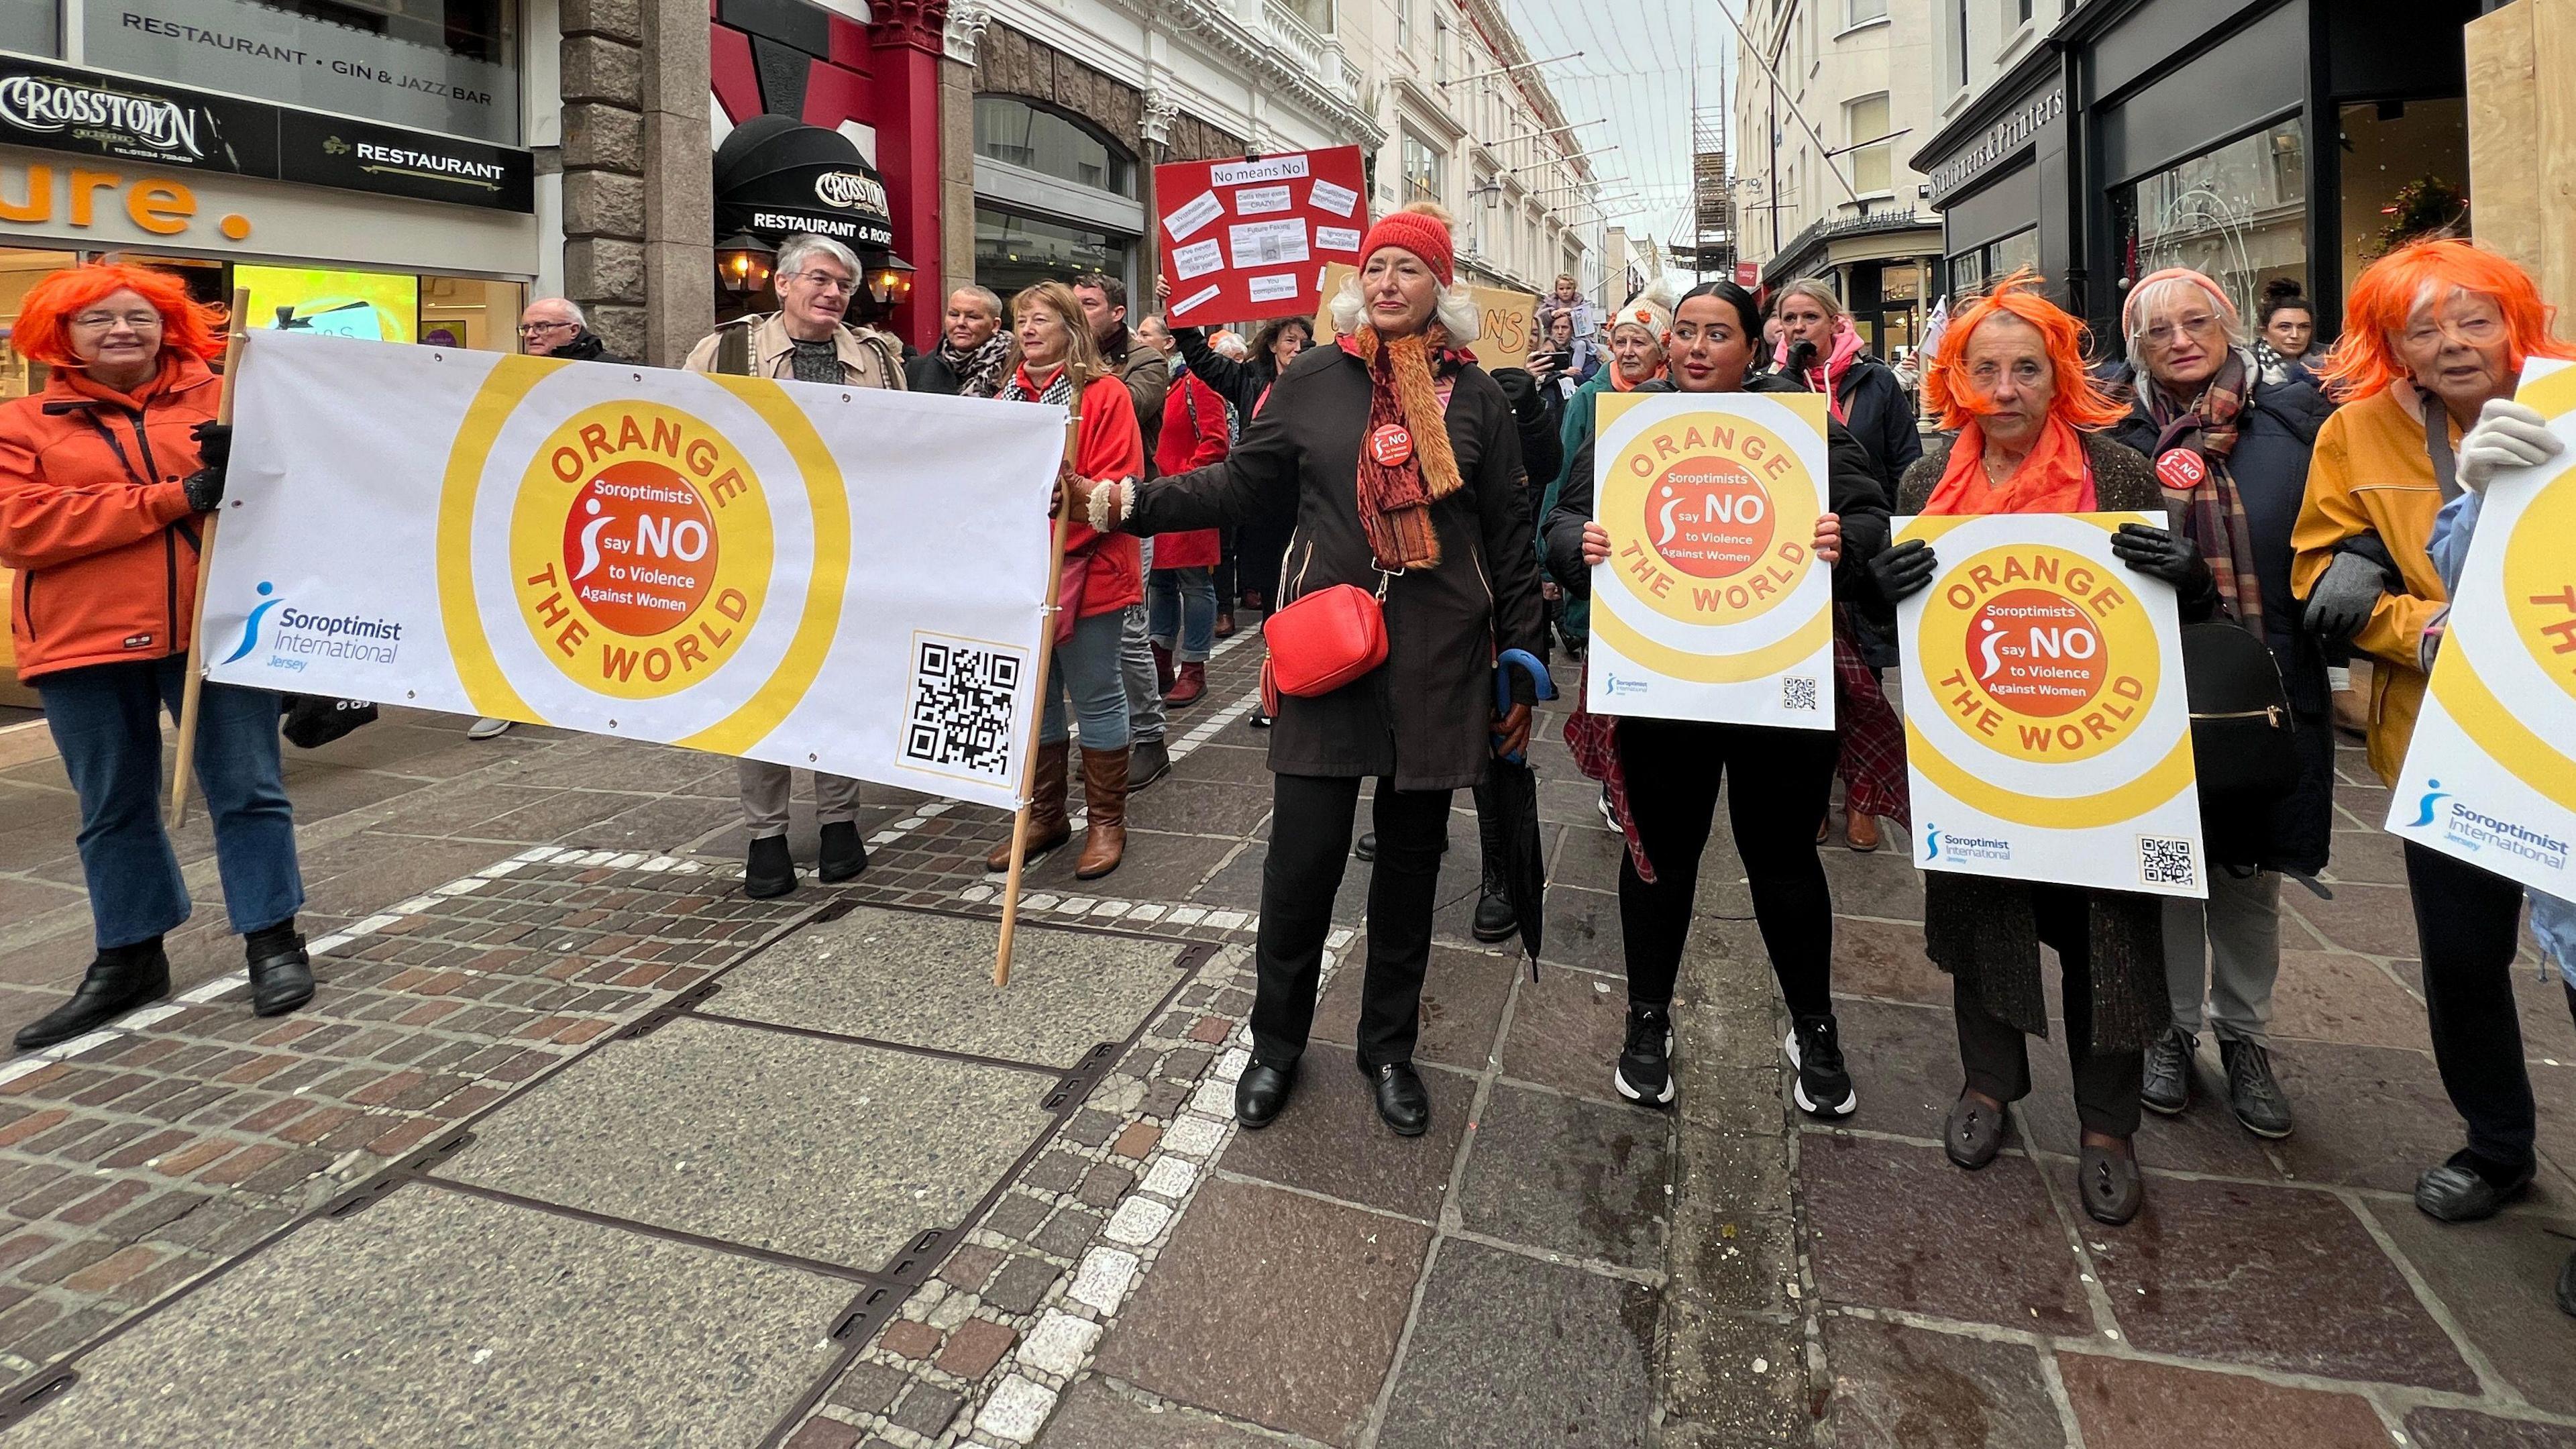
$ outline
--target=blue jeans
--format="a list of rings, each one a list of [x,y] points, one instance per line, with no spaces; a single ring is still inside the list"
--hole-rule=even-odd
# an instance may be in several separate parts
[[[1149,633],[1153,642],[1168,649],[1177,663],[1198,663],[1206,661],[1213,647],[1217,598],[1210,569],[1203,567],[1153,570],[1148,581]]]
[[[92,906],[96,944],[102,949],[136,944],[163,934],[190,919],[191,903],[162,818],[159,715],[164,706],[176,718],[183,694],[184,656],[67,669],[36,679],[49,728],[82,806],[77,845]],[[282,780],[279,696],[270,692],[209,683],[201,694],[195,766],[212,822],[219,871],[231,928],[245,934],[284,922],[299,912],[304,900],[290,806]]]
[[[1056,644],[1048,677],[1040,740],[1047,745],[1068,740],[1065,704],[1068,694],[1081,726],[1081,745],[1086,749],[1100,751],[1126,748],[1130,741],[1128,702],[1121,670],[1122,637],[1129,609],[1115,609],[1079,620],[1069,637]]]

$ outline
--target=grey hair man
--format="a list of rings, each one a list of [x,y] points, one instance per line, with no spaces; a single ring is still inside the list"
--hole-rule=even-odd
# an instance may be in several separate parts
[[[827,238],[800,234],[781,245],[774,277],[781,308],[776,314],[754,314],[723,325],[693,348],[685,363],[688,370],[854,387],[906,388],[898,343],[889,335],[871,328],[845,326],[844,317],[865,272],[850,249]],[[743,759],[738,762],[740,801],[748,837],[744,890],[752,898],[782,897],[796,889],[797,878],[787,838],[794,777],[788,766]],[[853,879],[867,867],[867,854],[856,824],[861,785],[856,779],[816,773],[815,794],[820,831],[819,878],[827,883]]]

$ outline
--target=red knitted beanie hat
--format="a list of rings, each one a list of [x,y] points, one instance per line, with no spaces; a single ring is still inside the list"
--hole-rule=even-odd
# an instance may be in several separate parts
[[[1427,202],[1416,202],[1380,218],[1369,230],[1362,242],[1358,266],[1364,271],[1373,253],[1391,245],[1413,253],[1428,265],[1444,288],[1454,284],[1454,247],[1449,216],[1437,206]]]

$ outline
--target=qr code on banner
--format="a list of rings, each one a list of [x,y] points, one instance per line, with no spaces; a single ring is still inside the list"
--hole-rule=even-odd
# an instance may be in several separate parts
[[[2187,839],[2140,836],[2138,840],[2139,861],[2142,884],[2153,886],[2191,887],[2198,884],[2192,843]]]
[[[904,759],[934,768],[1007,780],[1013,741],[1021,730],[1015,704],[1025,658],[1019,652],[955,639],[915,635],[915,667],[909,690]]]
[[[1813,712],[1819,710],[1819,681],[1812,677],[1787,676],[1782,679],[1781,707],[1784,711]]]

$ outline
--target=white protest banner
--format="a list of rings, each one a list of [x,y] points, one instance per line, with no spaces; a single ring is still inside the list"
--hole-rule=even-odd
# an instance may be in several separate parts
[[[1604,393],[1598,399],[1594,515],[1610,536],[1611,557],[1592,571],[1592,651],[1586,671],[1586,709],[1599,714],[1833,729],[1831,573],[1813,557],[1812,540],[1827,498],[1826,402],[1814,394]]]
[[[1922,869],[2195,898],[2206,897],[2204,857],[2175,592],[2118,562],[2110,536],[2125,521],[2164,526],[2160,513],[1923,516],[1896,519],[1896,540],[1925,539],[1939,560],[1933,581],[1898,607],[1915,864]]]
[[[1066,437],[1064,409],[261,331],[249,340],[236,382],[236,442],[202,627],[210,680],[519,720],[819,769],[1010,809],[1021,793],[1051,548],[1048,501]]]
[[[2570,844],[2576,843],[2576,522],[2576,445],[2549,464],[2499,475],[2488,489],[2384,828],[2397,835],[2558,897],[2576,897]],[[2576,364],[2535,358],[2526,364],[2518,399],[2543,414],[2561,439],[2576,444]]]

